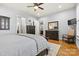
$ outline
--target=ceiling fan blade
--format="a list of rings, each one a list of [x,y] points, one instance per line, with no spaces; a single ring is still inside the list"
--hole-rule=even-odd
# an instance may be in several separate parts
[[[26,6],[29,7],[35,7],[33,6]]]
[[[33,2],[34,6],[38,6],[38,3],[34,3]]]
[[[40,8],[42,10],[43,10],[45,9],[41,7],[37,7]]]
[[[45,3],[40,3],[37,5],[41,5]]]

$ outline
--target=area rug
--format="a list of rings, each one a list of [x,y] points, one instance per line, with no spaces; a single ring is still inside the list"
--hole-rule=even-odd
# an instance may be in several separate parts
[[[48,55],[46,56],[56,56],[61,46],[62,45],[51,43],[49,41],[48,45],[49,43]]]

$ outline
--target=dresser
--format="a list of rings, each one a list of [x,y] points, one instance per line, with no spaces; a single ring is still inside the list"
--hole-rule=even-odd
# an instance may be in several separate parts
[[[50,39],[55,40],[59,40],[59,31],[57,30],[46,30],[45,32],[45,36],[49,38]]]
[[[29,34],[35,34],[35,26],[29,25],[27,25],[26,28],[26,32]]]

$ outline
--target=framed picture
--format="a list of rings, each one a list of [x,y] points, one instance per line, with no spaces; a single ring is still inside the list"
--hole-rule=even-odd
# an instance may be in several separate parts
[[[53,21],[55,22],[48,22],[48,30],[57,30],[58,28],[58,21]]]
[[[9,30],[10,28],[10,18],[5,16],[0,16],[0,30]]]

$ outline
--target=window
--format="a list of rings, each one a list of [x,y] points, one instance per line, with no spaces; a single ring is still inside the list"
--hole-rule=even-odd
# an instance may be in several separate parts
[[[10,18],[9,17],[1,16],[0,17],[0,30],[9,30],[10,28]]]

